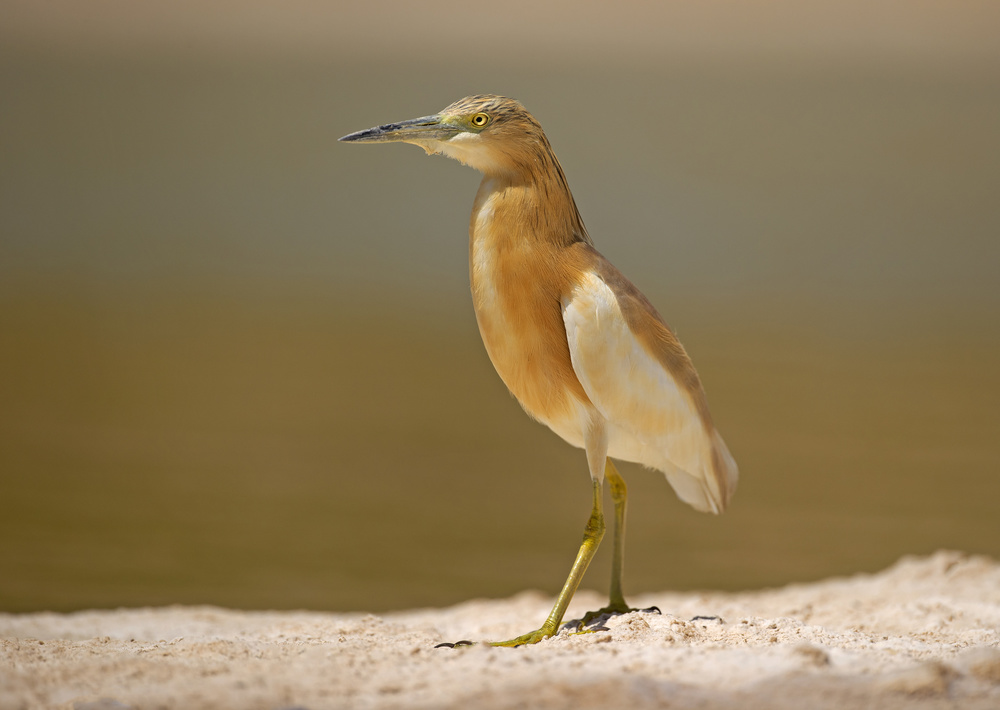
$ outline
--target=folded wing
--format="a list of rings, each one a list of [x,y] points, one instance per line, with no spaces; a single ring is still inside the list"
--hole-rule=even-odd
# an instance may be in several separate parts
[[[604,258],[594,252],[592,265],[562,300],[563,316],[573,368],[591,402],[607,422],[610,456],[640,463],[663,471],[680,498],[700,511],[719,513],[724,510],[735,489],[738,473],[736,464],[712,422],[699,378],[682,346],[644,296]]]

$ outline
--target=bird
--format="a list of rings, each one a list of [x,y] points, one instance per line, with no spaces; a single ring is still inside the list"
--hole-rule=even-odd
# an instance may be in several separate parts
[[[594,499],[579,551],[552,610],[539,629],[491,645],[514,646],[536,643],[557,634],[567,609],[606,531],[602,490],[607,480],[614,508],[611,581],[608,606],[584,615],[577,628],[605,615],[637,612],[626,603],[622,586],[627,495],[627,485],[611,459],[638,463],[662,472],[680,499],[700,511],[718,514],[725,510],[737,486],[738,466],[712,421],[702,383],[685,349],[648,299],[594,247],[560,164],[538,120],[517,100],[494,94],[478,94],[458,100],[436,114],[372,127],[339,138],[344,143],[409,143],[459,161],[483,174],[472,208],[469,231],[470,283],[476,320],[487,354],[503,382],[529,416],[544,424],[568,443],[585,451]]]

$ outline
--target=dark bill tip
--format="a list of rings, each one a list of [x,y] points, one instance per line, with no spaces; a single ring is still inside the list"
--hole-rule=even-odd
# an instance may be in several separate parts
[[[367,141],[380,140],[384,130],[388,126],[379,126],[348,134],[338,139],[338,141],[343,142]]]
[[[458,128],[446,122],[442,122],[437,114],[395,123],[385,124],[349,134],[337,139],[341,142],[357,142],[361,143],[418,140],[446,140],[458,132]]]

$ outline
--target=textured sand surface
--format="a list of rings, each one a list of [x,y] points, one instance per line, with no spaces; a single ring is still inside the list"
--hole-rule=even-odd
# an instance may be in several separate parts
[[[606,620],[604,630],[577,636],[564,632],[535,646],[511,649],[480,646],[434,649],[441,640],[505,638],[527,630],[543,620],[552,600],[532,592],[497,601],[473,601],[451,608],[373,615],[296,612],[249,612],[183,607],[52,614],[0,615],[0,708],[133,708],[521,708],[844,708],[1000,708],[1000,564],[987,558],[943,551],[927,558],[905,558],[882,573],[747,593],[668,593],[637,596],[632,603],[660,606],[664,613],[635,613]],[[570,618],[603,603],[597,594],[583,593],[571,605]]]

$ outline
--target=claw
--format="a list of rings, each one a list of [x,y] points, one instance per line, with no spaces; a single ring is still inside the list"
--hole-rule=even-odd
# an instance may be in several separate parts
[[[573,635],[579,635],[595,633],[603,631],[610,631],[610,628],[606,626],[602,623],[598,623],[598,624],[589,628],[584,628],[581,626],[579,626],[577,631],[573,632]]]

